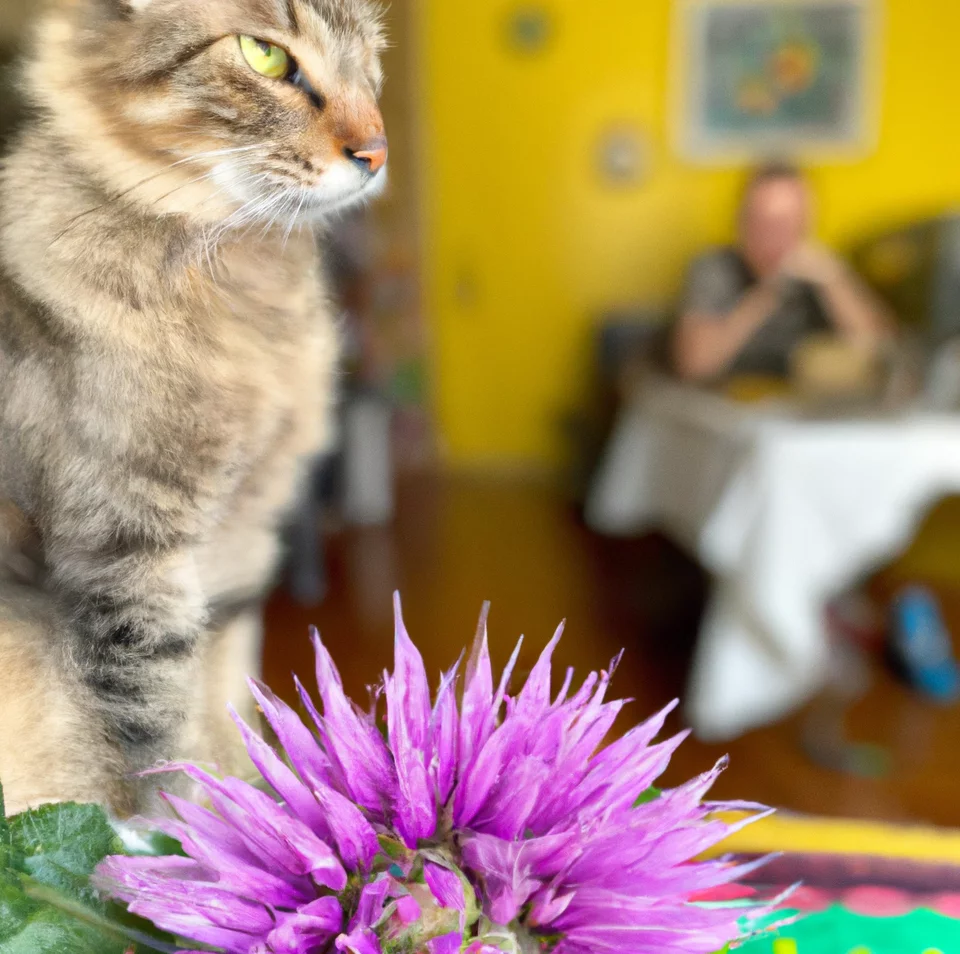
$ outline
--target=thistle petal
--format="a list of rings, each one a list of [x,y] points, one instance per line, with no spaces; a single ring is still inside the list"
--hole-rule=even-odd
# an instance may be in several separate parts
[[[337,900],[331,897],[323,897],[293,913],[285,913],[281,915],[278,925],[267,935],[268,950],[274,954],[309,954],[313,951],[323,949],[342,927],[343,913]]]
[[[368,871],[380,848],[376,831],[356,806],[345,797],[332,788],[324,786],[315,789],[314,796],[324,814],[330,838],[336,846],[339,854],[347,868],[351,870]]]
[[[335,941],[336,949],[344,954],[381,954],[381,948],[375,933],[368,929],[362,928],[348,934],[341,934]]]
[[[297,684],[302,698],[313,718],[321,735],[326,753],[334,758],[339,766],[341,783],[350,793],[355,802],[373,812],[383,812],[386,803],[393,801],[397,794],[396,768],[391,754],[375,726],[361,716],[345,696],[338,671],[315,629],[312,633],[317,663],[317,679],[324,708],[322,718],[317,712],[307,693]]]
[[[445,805],[449,799],[456,776],[458,759],[459,723],[455,693],[457,675],[459,664],[443,676],[431,717],[430,734],[431,738],[432,758],[430,764],[431,782],[436,793],[437,804]]]
[[[177,767],[205,790],[213,805],[225,821],[231,825],[251,854],[267,857],[276,869],[297,876],[308,875],[332,890],[340,891],[346,886],[346,873],[331,848],[313,833],[302,821],[289,815],[263,792],[235,779],[218,780],[194,766],[185,765]]]
[[[466,911],[466,901],[463,884],[460,875],[448,869],[432,863],[425,863],[424,868],[424,878],[438,904],[442,907],[462,912]]]
[[[396,597],[395,670],[393,676],[385,676],[389,740],[395,761],[399,792],[396,808],[398,830],[409,848],[415,848],[419,840],[431,836],[436,829],[436,791],[428,769],[432,756],[430,692],[426,672],[421,655],[411,641],[402,620],[399,597]]]
[[[419,919],[422,913],[421,908],[416,899],[409,895],[405,895],[397,899],[396,904],[396,912],[399,923],[404,926],[410,925]]]
[[[572,832],[519,842],[503,840],[489,835],[475,835],[466,840],[463,846],[463,857],[468,868],[484,880],[485,913],[497,924],[508,924],[515,919],[521,907],[546,883],[564,871],[581,852],[577,834]]]
[[[539,658],[518,697],[516,711],[517,715],[537,716],[550,706],[551,679],[552,673],[552,656],[563,635],[564,624],[561,624]]]
[[[327,780],[331,767],[330,760],[316,742],[315,738],[296,713],[280,700],[265,686],[252,678],[247,683],[266,720],[276,735],[295,769],[306,783],[311,784]]]
[[[375,881],[364,886],[361,892],[356,913],[350,924],[350,932],[354,931],[359,927],[374,929],[383,915],[386,899],[390,889],[390,881],[388,877],[382,876]]]
[[[429,954],[459,954],[463,943],[462,933],[456,932],[436,937],[428,941],[427,945]]]
[[[326,815],[310,790],[277,755],[264,740],[254,733],[239,716],[233,707],[229,705],[228,710],[242,737],[249,757],[264,778],[297,816],[310,826],[313,831],[325,839],[331,835]]]
[[[493,729],[490,713],[493,697],[493,677],[487,637],[487,619],[490,604],[485,604],[481,616],[475,641],[467,667],[461,711],[459,748],[462,761],[468,765]]]

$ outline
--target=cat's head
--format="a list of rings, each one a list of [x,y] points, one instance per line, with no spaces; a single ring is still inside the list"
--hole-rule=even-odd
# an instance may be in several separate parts
[[[186,215],[198,221],[237,224],[317,218],[377,194],[385,182],[387,145],[377,99],[382,76],[379,58],[385,40],[374,0],[56,0],[53,10],[41,21],[26,74],[28,92],[49,118],[50,127],[113,194],[162,213]]]

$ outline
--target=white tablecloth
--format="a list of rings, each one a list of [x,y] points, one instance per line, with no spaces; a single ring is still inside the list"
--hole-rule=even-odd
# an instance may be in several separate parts
[[[942,497],[960,492],[960,418],[913,413],[887,418],[809,419],[785,406],[748,406],[660,379],[646,387],[623,413],[588,503],[588,522],[601,533],[624,534],[660,527],[692,551],[717,580],[699,640],[685,706],[688,720],[700,738],[719,742],[775,721],[808,700],[822,685],[830,655],[822,618],[825,602],[907,547],[927,510]]]

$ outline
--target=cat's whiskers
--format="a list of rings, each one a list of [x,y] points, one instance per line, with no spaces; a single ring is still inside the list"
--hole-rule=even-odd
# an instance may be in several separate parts
[[[205,257],[207,268],[216,281],[220,247],[225,236],[231,234],[235,241],[241,241],[256,228],[258,238],[266,236],[286,219],[281,246],[282,251],[286,250],[294,229],[303,225],[301,217],[309,198],[309,190],[302,186],[295,188],[279,183],[276,176],[255,168],[255,159],[237,162],[229,159],[216,168],[221,172],[229,171],[233,186],[255,193],[221,222],[211,228],[205,226],[201,231],[201,239],[198,250],[198,264]],[[201,205],[227,192],[221,183],[213,196],[204,199]]]
[[[292,215],[283,239],[282,248],[285,251],[293,231],[300,223],[299,218],[307,198],[307,193],[301,189],[300,199],[297,205],[296,211]]]
[[[204,230],[205,246],[208,259],[211,251],[216,252],[223,237],[233,229],[248,225],[247,229],[239,234],[240,239],[258,222],[264,210],[269,207],[269,202],[272,197],[265,190],[261,191],[245,202],[222,222],[218,224],[211,237],[207,238]],[[265,173],[250,174],[234,167],[234,171],[239,172],[242,180],[247,184],[268,183],[272,181]]]
[[[270,193],[262,188],[240,206],[220,224],[222,232],[228,231],[236,225],[241,225],[252,219],[257,217],[257,209],[259,204],[270,198]],[[270,182],[269,176],[261,172],[255,175],[241,172],[241,182],[255,185]]]
[[[211,173],[229,171],[234,185],[255,190],[253,195],[210,231],[204,226],[201,230],[197,263],[199,267],[203,257],[215,285],[219,285],[217,266],[220,260],[218,253],[223,239],[229,233],[234,233],[239,242],[260,224],[259,237],[265,236],[286,217],[290,220],[285,228],[282,249],[286,249],[294,227],[298,224],[300,214],[309,195],[301,187],[298,198],[287,189],[277,191],[277,178],[261,170],[256,172],[253,160],[237,162],[231,159],[218,165]],[[213,194],[202,201],[201,205],[221,195],[228,194],[221,182]],[[229,156],[230,150],[224,150],[221,154]]]
[[[174,189],[164,195],[157,198],[151,205],[153,205],[163,201],[181,189],[201,181],[213,179],[218,170],[214,168],[181,184]],[[201,205],[213,198],[227,194],[221,185],[215,183],[214,193],[202,202]]]
[[[254,196],[248,204],[248,209],[239,219],[237,225],[249,224],[249,229],[262,223],[265,217],[275,209],[284,200],[284,194],[276,189],[276,179],[267,173],[260,173],[253,181],[269,184],[270,188],[262,188],[258,194]]]
[[[262,196],[258,194],[238,208],[224,221],[216,224],[215,229],[212,234],[208,234],[206,225],[201,228],[201,235],[200,252],[205,255],[213,281],[217,283],[216,267],[217,255],[221,238],[231,227],[233,220],[239,218],[244,220],[246,209],[260,201]],[[268,177],[262,173],[251,174],[240,167],[234,165],[231,170],[238,176],[243,184],[258,183],[268,181]],[[208,197],[204,202],[226,192],[222,184],[218,184],[213,196]]]
[[[261,238],[268,234],[282,215],[290,200],[288,196],[281,192],[277,192],[266,204],[265,202],[260,214],[266,218],[258,234]]]
[[[138,189],[174,171],[187,164],[225,155],[270,148],[271,142],[266,142],[224,150],[213,150],[194,154],[180,159],[142,179],[119,193],[109,196],[106,201],[82,212],[69,221],[67,226],[51,240],[48,250],[54,246],[72,230],[82,219],[126,198]],[[151,206],[193,182],[183,184],[158,200],[154,201]]]
[[[296,199],[294,195],[288,190],[284,190],[278,193],[280,200],[274,209],[268,223],[266,231],[270,231],[276,225],[280,218],[290,214],[294,207]]]

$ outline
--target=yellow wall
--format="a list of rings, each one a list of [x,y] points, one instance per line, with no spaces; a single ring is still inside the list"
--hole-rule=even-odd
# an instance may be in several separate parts
[[[682,163],[672,153],[667,122],[671,0],[543,0],[556,16],[557,36],[546,52],[530,58],[513,52],[504,38],[507,14],[518,5],[506,0],[421,0],[420,27],[424,73],[423,162],[426,301],[433,339],[436,404],[443,438],[453,464],[557,464],[563,455],[558,416],[577,400],[591,328],[601,310],[622,303],[668,303],[679,287],[685,262],[697,248],[728,238],[740,174],[734,170],[704,170]],[[960,4],[955,0],[888,0],[884,44],[884,92],[880,148],[867,160],[813,171],[822,204],[822,237],[842,245],[877,227],[960,203]],[[596,174],[594,158],[598,137],[611,123],[638,122],[650,142],[650,177],[636,189],[610,189]]]

